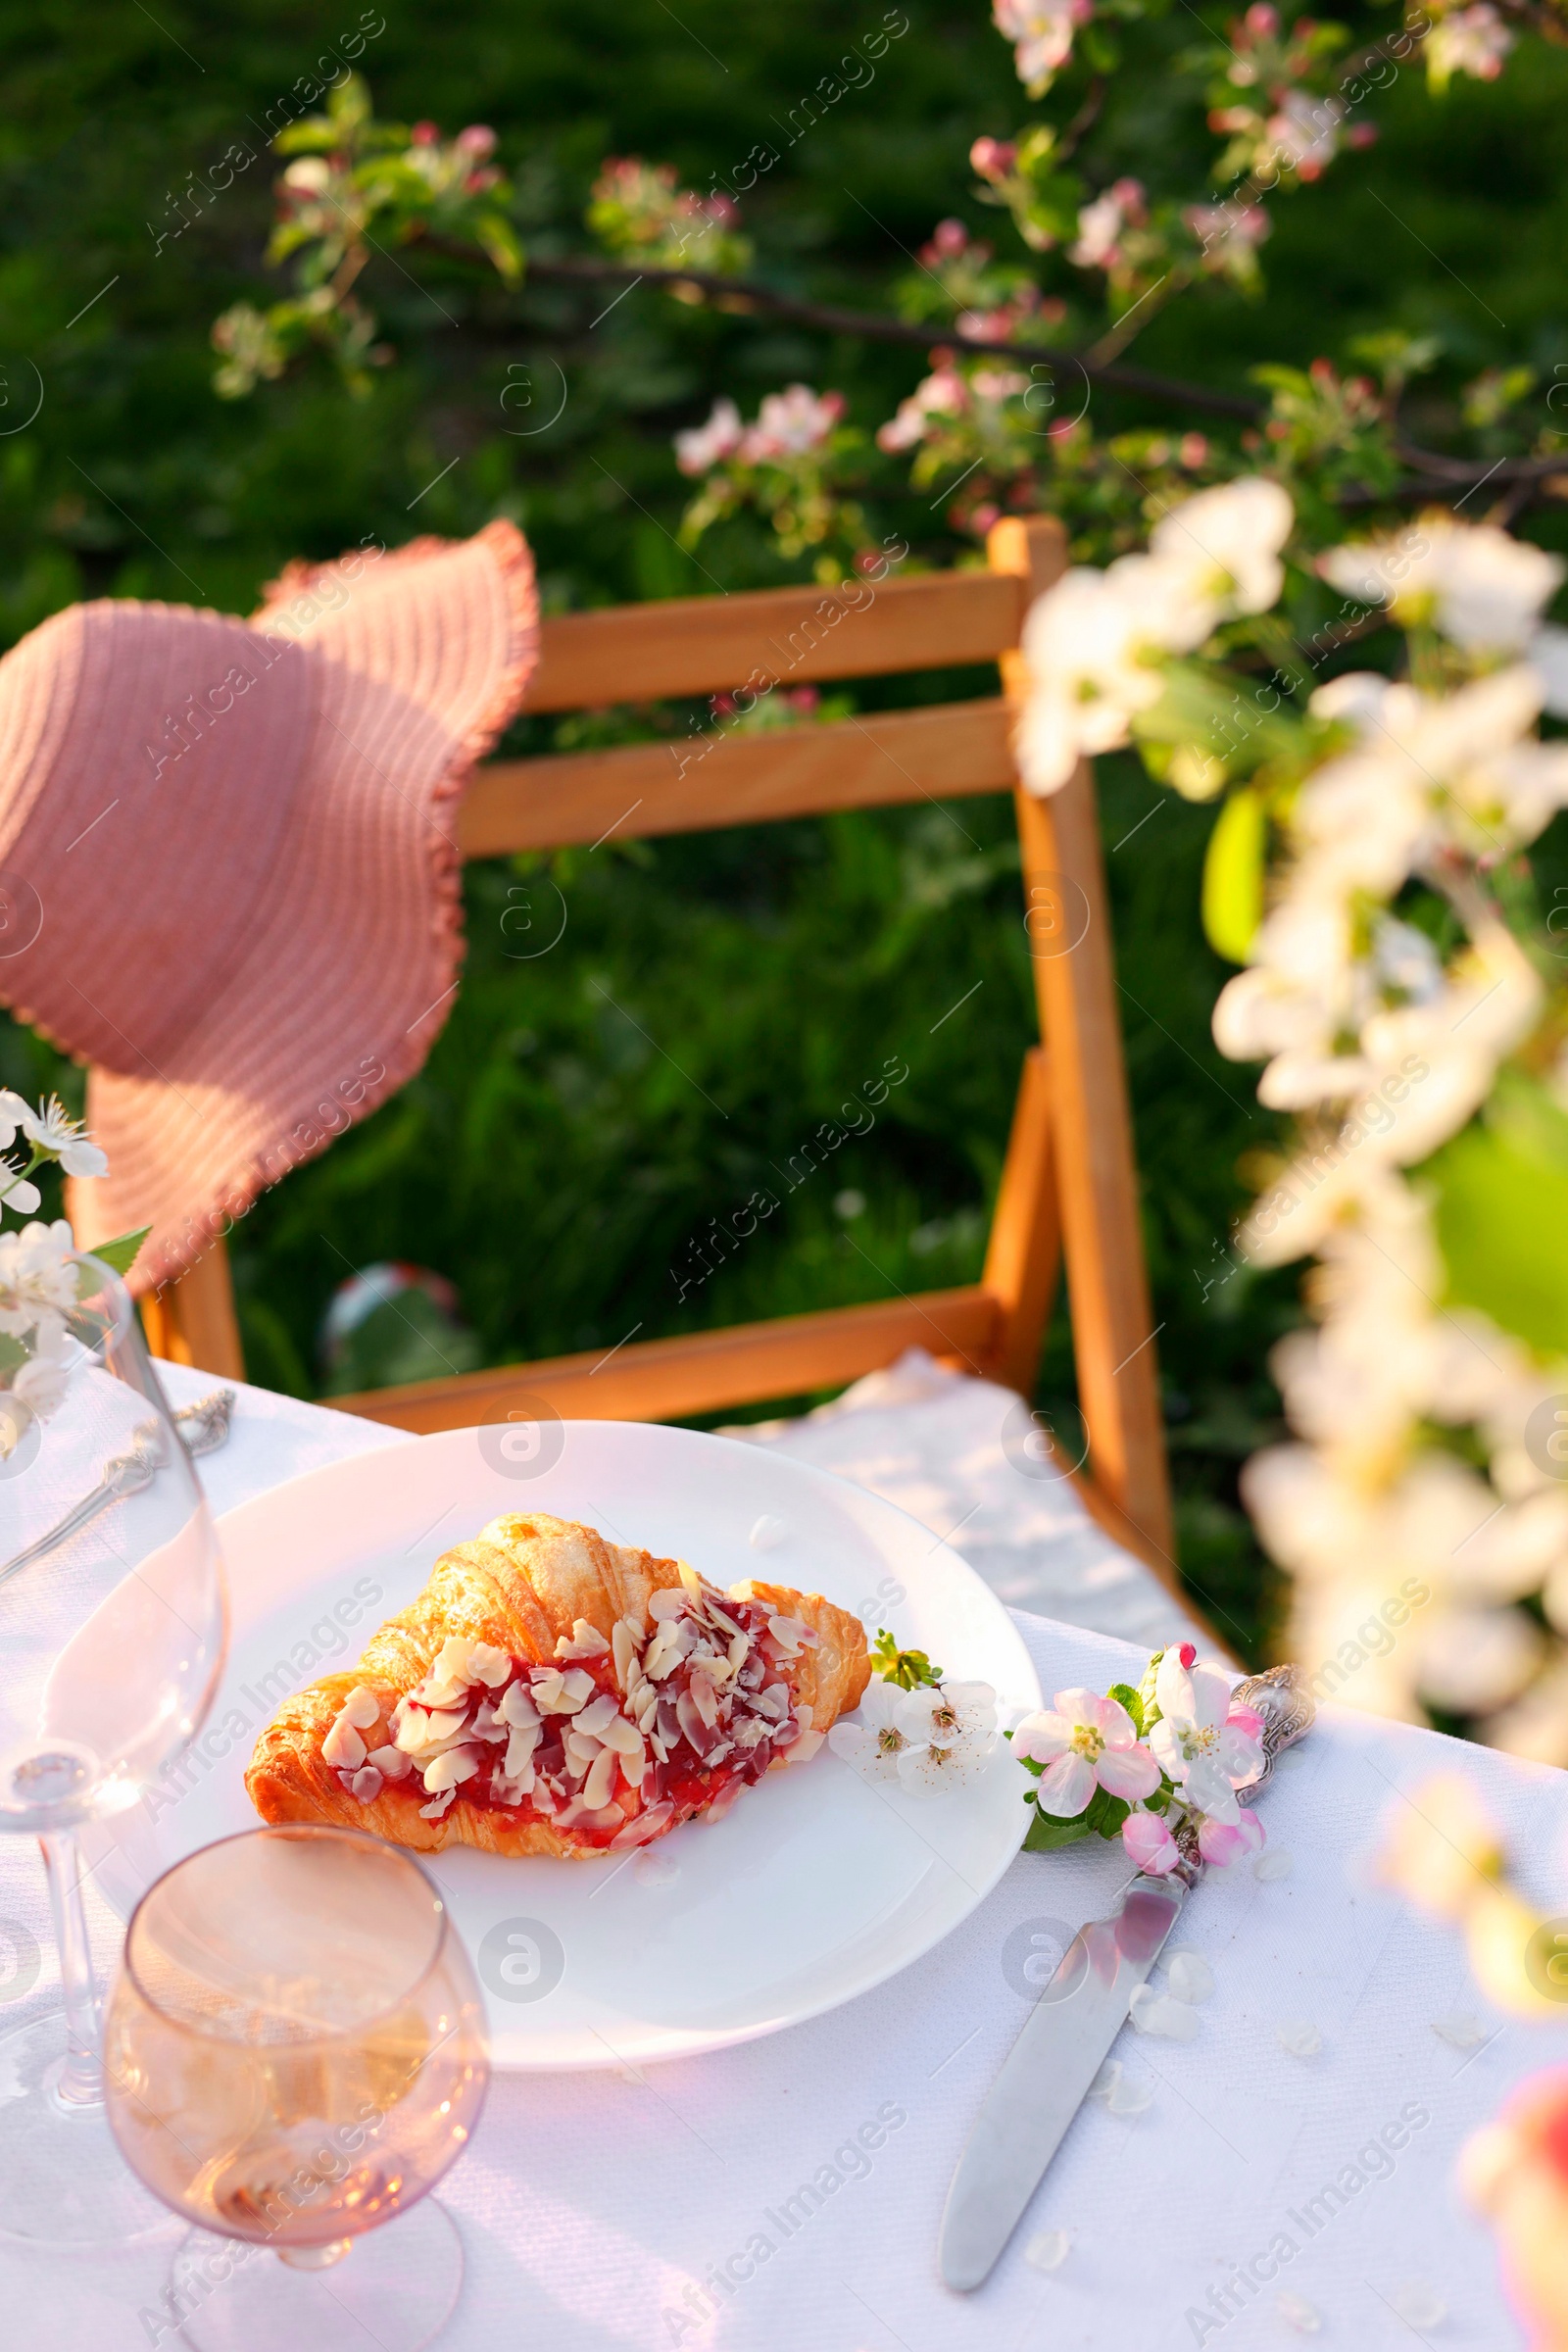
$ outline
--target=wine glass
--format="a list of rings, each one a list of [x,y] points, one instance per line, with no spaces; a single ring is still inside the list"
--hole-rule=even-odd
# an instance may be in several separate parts
[[[347,2313],[384,2352],[416,2352],[446,2322],[462,2284],[463,2251],[454,2224],[427,2192],[458,2158],[477,2121],[489,2082],[483,2004],[466,1953],[433,1884],[412,1856],[359,1832],[293,1823],[243,1833],[194,1853],[158,1880],[133,1914],[109,2006],[105,2041],[111,2124],[128,2162],[157,2196],[198,2224],[177,2250],[167,2303],[197,2352],[286,2352],[344,2339]]]
[[[0,1830],[38,1838],[45,1863],[64,2002],[0,2040],[0,2234],[45,2245],[116,2244],[169,2225],[122,2164],[105,2118],[97,2004],[83,1904],[78,1830],[130,1809],[201,1727],[219,1681],[226,1641],[226,1603],[219,1548],[204,1495],[156,1376],[125,1286],[104,1262],[71,1248],[68,1227],[34,1224],[0,1235]]]

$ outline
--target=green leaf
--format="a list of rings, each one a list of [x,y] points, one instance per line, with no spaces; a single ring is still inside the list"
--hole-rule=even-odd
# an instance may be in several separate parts
[[[1036,1806],[1035,1814],[1023,1842],[1023,1850],[1036,1852],[1056,1850],[1084,1839],[1093,1834],[1085,1816],[1063,1820],[1046,1814]]]
[[[143,1243],[152,1229],[149,1225],[134,1231],[123,1233],[95,1248],[90,1254],[122,1277],[128,1273]],[[82,1269],[82,1295],[88,1295],[93,1287],[90,1273]]]
[[[1107,1840],[1118,1835],[1123,1821],[1130,1815],[1131,1807],[1127,1801],[1116,1797],[1102,1788],[1097,1788],[1082,1817],[1091,1830]]]
[[[922,1686],[937,1687],[942,1679],[942,1669],[934,1667],[924,1651],[898,1649],[890,1633],[885,1629],[878,1634],[872,1647],[872,1657],[876,1671],[901,1689],[911,1690]]]
[[[489,213],[479,217],[473,223],[473,232],[480,246],[508,286],[515,286],[522,278],[524,267],[523,250],[510,222],[501,214]]]
[[[1144,1729],[1144,1711],[1142,1697],[1137,1690],[1125,1683],[1117,1683],[1110,1687],[1107,1695],[1121,1704],[1133,1722],[1135,1729],[1141,1737]]]
[[[1446,1303],[1474,1306],[1545,1356],[1568,1352],[1568,1119],[1538,1085],[1516,1073],[1505,1073],[1486,1115],[1449,1142],[1422,1170],[1435,1188],[1437,1235],[1447,1274]]]
[[[1263,798],[1250,787],[1234,790],[1220,810],[1207,845],[1201,886],[1201,915],[1205,935],[1218,954],[1237,963],[1245,962],[1262,919],[1266,843],[1266,818]]]

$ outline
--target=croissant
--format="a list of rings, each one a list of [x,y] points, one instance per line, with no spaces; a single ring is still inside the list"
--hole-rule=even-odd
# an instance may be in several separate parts
[[[713,1821],[771,1766],[807,1760],[841,1714],[858,1705],[871,1671],[859,1620],[819,1596],[755,1581],[721,1592],[685,1564],[609,1542],[592,1527],[538,1514],[503,1516],[441,1556],[419,1597],[376,1631],[354,1670],[324,1676],[287,1699],[259,1740],[245,1778],[248,1793],[265,1822],[320,1821],[357,1828],[419,1851],[464,1844],[506,1855],[589,1856],[640,1846],[697,1814]]]

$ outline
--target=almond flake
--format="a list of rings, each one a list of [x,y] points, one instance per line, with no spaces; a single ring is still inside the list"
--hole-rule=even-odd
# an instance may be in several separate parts
[[[579,1617],[575,1622],[571,1636],[560,1636],[555,1646],[555,1655],[559,1658],[591,1657],[605,1654],[611,1648],[604,1637],[590,1621]]]
[[[430,1710],[447,1710],[461,1708],[466,1703],[468,1692],[467,1684],[448,1682],[431,1675],[418,1685],[410,1695],[416,1702]]]
[[[607,1805],[614,1788],[618,1759],[613,1749],[602,1748],[585,1781],[583,1794],[584,1803],[596,1810]]]
[[[340,1710],[340,1718],[345,1718],[355,1729],[364,1730],[378,1722],[381,1712],[381,1703],[373,1691],[361,1684],[348,1693]]]
[[[322,1741],[321,1752],[326,1763],[334,1768],[353,1771],[364,1765],[367,1749],[359,1733],[341,1713],[334,1721]]]
[[[631,1675],[637,1660],[640,1631],[630,1620],[623,1618],[616,1621],[612,1629],[612,1645],[615,1675],[622,1688],[629,1690]]]
[[[428,1680],[446,1684],[465,1685],[475,1679],[471,1669],[471,1660],[476,1644],[466,1638],[455,1635],[446,1638],[428,1669]]]
[[[652,1593],[649,1604],[649,1615],[657,1623],[671,1622],[680,1617],[686,1609],[687,1599],[685,1592],[678,1588],[662,1588]]]
[[[467,1681],[489,1688],[496,1688],[506,1683],[512,1671],[513,1661],[506,1649],[481,1642],[471,1643],[467,1671]]]
[[[647,1679],[656,1682],[662,1680],[676,1664],[681,1654],[681,1646],[672,1626],[662,1627],[650,1643],[643,1660],[643,1672]]]
[[[384,1745],[369,1751],[368,1762],[378,1770],[386,1781],[399,1781],[408,1775],[412,1768],[410,1757],[395,1745]]]
[[[627,1823],[612,1840],[612,1850],[619,1850],[643,1844],[660,1835],[673,1817],[674,1806],[667,1800],[663,1800]]]
[[[359,1802],[366,1805],[372,1803],[380,1794],[383,1785],[383,1776],[374,1766],[368,1764],[355,1773],[352,1782],[352,1792]]]
[[[718,1721],[718,1705],[714,1686],[707,1671],[693,1671],[689,1685],[690,1696],[699,1716],[705,1725],[710,1728]]]
[[[497,1716],[515,1729],[537,1729],[540,1723],[540,1714],[526,1684],[514,1682],[509,1686],[496,1705]]]
[[[422,1777],[425,1788],[433,1794],[452,1788],[474,1774],[478,1770],[480,1759],[476,1752],[468,1748],[456,1747],[435,1759],[425,1767]]]
[[[612,1694],[601,1694],[579,1712],[575,1722],[575,1730],[580,1734],[604,1737],[604,1727],[619,1717],[619,1708]]]
[[[572,1730],[566,1733],[564,1740],[564,1750],[568,1767],[578,1776],[584,1776],[591,1770],[605,1750],[599,1741]]]
[[[420,1807],[420,1814],[422,1818],[437,1820],[443,1817],[455,1798],[456,1790],[452,1788],[444,1791],[431,1802]]]

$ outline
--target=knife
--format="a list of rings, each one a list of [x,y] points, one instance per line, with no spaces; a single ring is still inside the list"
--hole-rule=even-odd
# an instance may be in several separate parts
[[[984,2101],[951,2184],[942,2222],[940,2251],[943,2278],[950,2287],[968,2292],[984,2281],[1011,2236],[1127,2017],[1133,1993],[1146,1982],[1204,1866],[1195,1855],[1162,1878],[1140,1873],[1128,1884],[1111,1915],[1083,1927],[1040,1996]],[[1232,1695],[1262,1717],[1263,1772],[1240,1796],[1250,1802],[1270,1777],[1276,1755],[1303,1736],[1313,1717],[1314,1703],[1300,1669],[1285,1665],[1240,1683]]]

